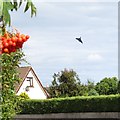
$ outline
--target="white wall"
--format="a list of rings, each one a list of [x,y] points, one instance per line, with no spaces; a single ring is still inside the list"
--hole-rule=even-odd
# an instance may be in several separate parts
[[[33,74],[33,73],[34,72],[30,71],[27,76],[28,77],[33,77],[33,87],[29,87],[29,90],[28,92],[25,90],[27,86],[29,86],[29,80],[28,82],[26,78],[22,85],[18,92],[17,91],[17,95],[19,95],[23,92],[27,93],[30,98],[33,99],[47,99],[47,97],[43,91],[41,86],[40,86],[38,82]]]

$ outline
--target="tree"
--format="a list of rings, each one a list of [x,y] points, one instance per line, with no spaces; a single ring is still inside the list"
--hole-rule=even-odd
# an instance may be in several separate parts
[[[34,15],[36,15],[36,8],[34,4],[33,4],[31,0],[24,0],[24,2],[21,0],[0,0],[0,24],[1,22],[0,31],[0,35],[4,34],[5,30],[5,26],[8,25],[10,26],[11,24],[11,20],[10,11],[16,10],[16,11],[20,8],[22,4],[25,4],[24,12],[29,11],[27,10],[31,9],[31,17]]]
[[[54,73],[53,78],[52,84],[49,89],[49,94],[50,92],[51,97],[64,97],[71,96],[69,97],[73,96],[77,96],[79,93],[79,89],[81,82],[80,84],[80,80],[77,74],[74,70],[70,69],[72,70],[65,69],[63,70],[62,71],[57,73],[58,74]]]
[[[0,82],[2,86],[1,91],[2,89],[1,96],[1,101],[2,105],[1,103],[2,111],[1,120],[11,120],[14,115],[15,117],[15,114],[19,112],[19,107],[18,105],[20,101],[19,101],[18,97],[17,97],[14,89],[15,87],[14,88],[15,83],[19,82],[20,81],[20,77],[19,79],[18,74],[16,70],[17,69],[19,64],[22,59],[22,57],[25,55],[20,51],[16,51],[18,52],[12,52],[11,54],[7,54],[5,53],[1,55],[0,59],[1,69],[2,67],[0,78],[1,76]]]
[[[95,89],[91,89],[88,93],[88,96],[98,96],[99,95],[97,91]]]
[[[113,94],[117,94],[118,88],[118,79],[116,77],[108,78],[107,77],[101,80],[101,81],[97,83],[95,88],[97,92],[101,95],[108,95]]]
[[[88,90],[87,85],[81,84],[78,86],[78,93],[79,91],[78,95],[81,96],[88,96]]]
[[[24,12],[28,11],[31,7],[31,17],[34,15],[36,15],[36,8],[32,2],[31,0],[24,0],[24,2],[21,0],[0,0],[0,16],[2,17],[2,21],[3,20],[5,25],[9,24],[9,27],[11,23],[11,19],[9,11],[11,11],[16,10],[16,11],[20,8],[22,4],[25,4],[25,7]]]
[[[120,95],[120,81],[119,79],[118,86],[118,92]]]
[[[95,86],[93,81],[92,83],[89,79],[87,82],[87,86],[86,84],[87,88],[88,97],[89,96],[95,96],[99,95],[97,91],[95,90]]]
[[[18,108],[19,108],[18,104],[19,102],[20,104],[19,99],[16,95],[14,88],[15,83],[16,83],[21,79],[18,77],[18,73],[16,69],[18,68],[21,62],[21,60],[23,60],[24,53],[22,51],[22,46],[23,42],[22,40],[20,44],[20,41],[21,37],[19,37],[19,41],[18,43],[18,38],[16,43],[18,44],[19,48],[15,48],[18,50],[14,50],[13,44],[9,44],[9,49],[13,52],[8,52],[7,48],[3,53],[3,45],[6,46],[8,46],[7,42],[11,41],[11,40],[15,35],[15,33],[11,33],[6,30],[6,26],[9,25],[10,27],[11,23],[11,19],[10,14],[9,12],[15,10],[17,11],[23,3],[26,3],[24,12],[28,11],[29,8],[31,8],[31,15],[32,17],[35,13],[36,15],[36,9],[34,5],[31,1],[32,0],[23,0],[27,2],[21,2],[23,1],[18,2],[17,0],[6,0],[4,3],[4,0],[0,0],[0,56],[1,54],[0,61],[0,89],[3,91],[0,93],[1,98],[0,100],[2,104],[1,105],[2,110],[0,111],[2,114],[0,117],[1,120],[12,120],[12,119],[16,114],[16,113],[20,112]],[[10,38],[8,41],[8,37]],[[7,41],[6,42],[6,43],[3,42]],[[21,39],[23,40],[23,38]],[[15,46],[15,43],[14,44]]]
[[[87,82],[88,91],[91,91],[89,90],[94,89],[95,86],[93,81],[92,83],[89,79]]]

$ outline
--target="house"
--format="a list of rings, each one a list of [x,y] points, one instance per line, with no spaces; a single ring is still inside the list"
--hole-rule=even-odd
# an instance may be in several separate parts
[[[35,72],[31,66],[26,66],[28,67],[19,67],[18,70],[19,76],[21,79],[20,83],[15,85],[16,94],[19,95],[24,92],[31,98],[29,99],[47,99],[49,96],[47,92],[44,88],[40,81]]]

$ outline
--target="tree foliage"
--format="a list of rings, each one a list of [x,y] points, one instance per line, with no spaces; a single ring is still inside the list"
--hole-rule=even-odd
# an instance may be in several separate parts
[[[11,22],[10,11],[16,10],[17,11],[21,6],[23,3],[25,5],[24,12],[29,11],[27,10],[31,9],[31,17],[34,15],[36,15],[36,8],[34,4],[33,4],[31,0],[22,0],[24,1],[18,0],[0,0],[0,4],[1,2],[0,7],[0,16],[1,16],[3,20],[5,25],[9,24],[10,27]]]
[[[18,74],[17,70],[16,70],[19,66],[21,62],[21,60],[23,60],[24,53],[23,53],[21,48],[19,48],[16,52],[6,53],[2,53],[0,59],[0,79],[0,87],[2,91],[1,94],[1,108],[2,108],[0,112],[3,113],[0,115],[0,119],[3,120],[12,120],[16,113],[20,112],[18,104],[20,103],[20,98],[16,96],[15,89],[14,91],[15,86],[14,85],[20,80]],[[24,12],[28,11],[30,7],[31,11],[31,17],[34,15],[36,15],[36,8],[32,2],[31,0],[25,0],[21,1],[17,0],[0,0],[0,35],[4,35],[4,34],[6,30],[6,26],[9,25],[10,27],[11,23],[11,20],[10,11],[16,10],[16,11],[20,8],[23,3],[25,6]],[[0,43],[2,38],[3,37],[0,37]]]
[[[88,96],[98,96],[99,95],[97,91],[95,89],[91,89],[88,93]]]
[[[59,97],[76,96],[92,96],[105,95],[116,94],[120,93],[120,82],[116,77],[108,78],[107,77],[103,79],[99,82],[95,84],[89,80],[88,80],[86,84],[82,84],[80,81],[79,77],[75,71],[74,70],[70,70],[64,69],[63,71],[56,73],[58,74],[54,73],[53,78],[52,84],[49,88],[48,92],[50,93],[51,97]]]
[[[19,76],[16,70],[19,66],[20,62],[22,61],[22,57],[24,56],[23,52],[20,50],[16,51],[18,52],[13,52],[10,54],[3,53],[0,58],[1,69],[0,82],[2,87],[1,90],[2,90],[1,95],[2,95],[1,99],[2,111],[1,120],[11,120],[14,115],[18,112],[19,112],[19,107],[18,105],[20,101],[19,100],[17,96],[16,95],[14,87],[15,88],[14,84],[20,81],[20,80]]]
[[[71,69],[72,70],[65,69],[63,70],[62,71],[57,73],[58,74],[54,73],[53,77],[52,86],[51,84],[50,89],[49,91],[51,96],[54,97],[64,97],[71,96],[75,96],[79,94],[79,90],[80,80],[76,72]]]
[[[118,90],[118,79],[116,77],[108,78],[107,77],[101,80],[101,81],[96,84],[96,89],[100,95],[106,95],[113,94],[117,94]]]
[[[119,79],[118,86],[118,92],[120,95],[120,81]]]
[[[95,96],[99,95],[97,91],[95,90],[95,86],[94,82],[93,82],[89,80],[88,80],[86,85],[85,85],[87,89],[86,91],[86,95],[91,96]]]

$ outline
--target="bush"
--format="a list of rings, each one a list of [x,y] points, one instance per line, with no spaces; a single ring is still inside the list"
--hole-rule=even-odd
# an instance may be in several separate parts
[[[119,104],[120,99],[120,95],[111,95],[107,96],[102,96],[84,97],[75,97],[61,98],[57,98],[45,100],[27,100],[23,102],[22,107],[21,105],[22,110],[21,114],[37,114],[54,113],[70,113],[87,112],[120,112],[119,105],[120,107],[120,102]]]
[[[88,93],[88,96],[98,96],[99,95],[97,91],[95,89],[91,89]]]
[[[27,94],[24,92],[20,94],[19,97],[22,101],[23,100],[30,99],[28,95],[29,94]]]

